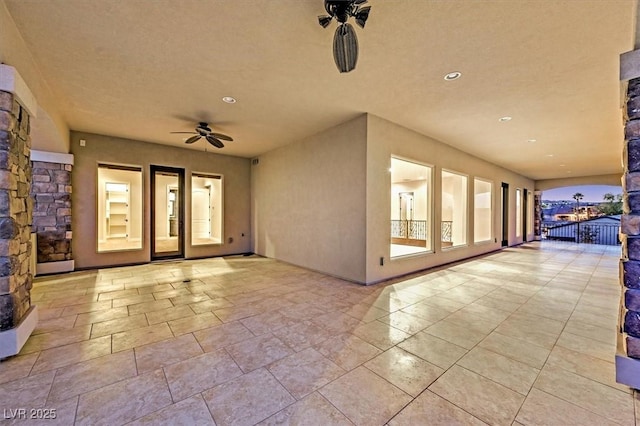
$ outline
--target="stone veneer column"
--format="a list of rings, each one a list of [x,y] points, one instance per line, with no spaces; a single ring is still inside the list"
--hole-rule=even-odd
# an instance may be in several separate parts
[[[38,151],[32,151],[31,155],[33,174],[33,180],[31,188],[31,194],[34,200],[33,225],[33,232],[37,234],[37,274],[65,272],[74,270],[72,251],[71,206],[71,176],[73,165],[73,155]]]
[[[534,226],[534,240],[539,241],[542,239],[542,191],[534,191],[534,218],[533,222]]]
[[[0,359],[17,354],[37,324],[37,308],[31,305],[30,292],[33,280],[31,229],[33,204],[29,194],[31,181],[30,146],[30,121],[37,110],[37,104],[28,88],[15,69],[9,65],[0,64]]]
[[[625,138],[623,156],[624,173],[622,179],[624,206],[624,213],[621,218],[621,232],[622,250],[620,266],[620,279],[622,290],[618,326],[618,340],[616,358],[616,380],[633,388],[640,389],[640,50],[621,55],[621,80],[626,86],[623,112],[625,128]]]

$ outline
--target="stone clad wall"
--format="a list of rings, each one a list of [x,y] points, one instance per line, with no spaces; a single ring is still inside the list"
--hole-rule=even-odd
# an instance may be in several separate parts
[[[623,160],[625,169],[623,179],[624,205],[624,214],[621,220],[621,231],[623,235],[622,274],[623,295],[621,310],[621,326],[625,336],[627,356],[640,359],[640,78],[629,80],[625,113],[625,146]]]
[[[33,204],[30,195],[31,177],[29,123],[29,114],[17,101],[11,93],[0,91],[0,332],[16,327],[31,306],[30,295],[34,272],[30,270],[31,244],[30,240]]]
[[[33,215],[33,230],[37,235],[37,262],[41,263],[72,260],[71,203],[71,181],[72,165],[38,161],[34,161],[32,165],[33,171],[33,181],[31,189],[31,193],[35,201]]]

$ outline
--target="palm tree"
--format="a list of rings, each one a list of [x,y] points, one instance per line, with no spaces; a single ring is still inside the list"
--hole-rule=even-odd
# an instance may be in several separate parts
[[[579,243],[580,229],[580,210],[579,212],[580,206],[580,202],[584,197],[583,193],[578,192],[573,195],[573,197],[576,201],[577,204],[576,209],[577,225],[576,242]]]

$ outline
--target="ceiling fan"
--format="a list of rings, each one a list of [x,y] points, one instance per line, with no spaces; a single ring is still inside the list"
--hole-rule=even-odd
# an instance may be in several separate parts
[[[217,148],[223,148],[224,146],[222,140],[227,141],[234,141],[231,137],[227,135],[213,132],[212,130],[206,122],[200,122],[196,127],[194,132],[170,132],[173,134],[193,134],[196,136],[192,136],[185,140],[185,144],[192,144],[199,140],[199,139],[203,137],[212,145]]]
[[[355,67],[358,57],[358,44],[356,34],[354,28],[347,21],[349,17],[354,17],[356,22],[360,27],[364,28],[370,12],[371,6],[360,7],[369,0],[324,0],[325,9],[328,15],[322,15],[318,16],[318,22],[324,29],[328,26],[334,17],[339,24],[334,35],[333,49],[334,59],[336,65],[341,73],[351,72]]]

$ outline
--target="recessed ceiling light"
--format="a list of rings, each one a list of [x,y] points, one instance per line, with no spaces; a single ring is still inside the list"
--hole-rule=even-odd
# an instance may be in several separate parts
[[[532,143],[534,143],[538,141],[535,139],[528,139],[527,142]]]
[[[503,122],[507,122],[513,119],[509,116],[505,116],[498,119],[500,120],[498,121]]]
[[[461,72],[457,72],[457,71],[455,72],[451,72],[447,74],[444,76],[444,80],[448,81],[452,81],[457,79],[461,77]]]
[[[548,154],[545,156],[549,157],[553,157],[555,155],[553,154]]]
[[[559,167],[564,167],[567,165],[563,164],[559,164]]]
[[[225,96],[222,98],[223,102],[231,104],[236,103],[237,101],[236,99],[230,96]]]

